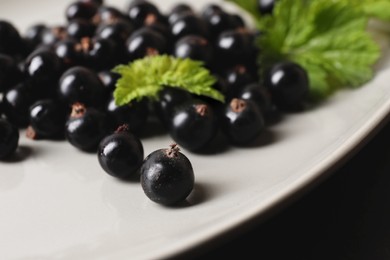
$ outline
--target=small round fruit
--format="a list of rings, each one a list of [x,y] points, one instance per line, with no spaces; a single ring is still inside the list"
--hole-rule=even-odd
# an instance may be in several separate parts
[[[67,111],[64,106],[60,103],[53,99],[43,99],[37,101],[30,107],[29,112],[29,118],[30,124],[27,133],[27,137],[32,139],[47,138],[58,138],[63,136],[65,123],[66,119]]]
[[[258,138],[265,128],[265,121],[262,113],[257,105],[250,101],[242,99],[234,98],[226,106],[223,114],[221,120],[221,128],[226,135],[230,143],[234,145],[241,146],[247,145],[254,141]]]
[[[108,124],[106,114],[96,109],[91,107],[87,108],[83,104],[79,103],[75,103],[72,107],[72,112],[65,125],[65,136],[69,143],[79,149],[89,152],[94,151],[96,152],[98,146],[101,140],[105,137],[108,132]]]
[[[103,139],[101,141],[98,148],[98,161],[105,172],[114,177],[124,179],[135,175],[143,162],[144,154],[143,146],[140,139],[130,132],[127,125],[122,125],[112,134],[107,136]]]
[[[296,63],[285,61],[286,62],[281,62],[274,65],[265,74],[265,85],[269,90],[271,94],[272,102],[278,107],[286,110],[295,109],[299,108],[303,103],[307,97],[309,93],[309,81],[307,73],[304,68]]]
[[[22,39],[20,35],[18,30],[16,29],[14,25],[9,22],[4,20],[0,20],[0,53],[10,55],[12,56],[16,54],[20,53],[22,45]]]
[[[168,130],[170,135],[175,142],[182,147],[193,152],[197,152],[203,150],[209,145],[216,135],[218,131],[218,123],[216,114],[212,106],[208,103],[199,99],[191,99],[174,108],[176,109],[172,114],[171,120],[168,126]]]
[[[81,66],[76,66],[69,69],[63,73],[59,81],[58,88],[58,95],[60,99],[65,103],[71,105],[77,102],[83,103],[87,106],[91,106],[96,107],[102,106],[102,103],[105,97],[105,91],[104,86],[97,74],[97,73],[85,67]]]
[[[153,152],[147,156],[143,162],[140,170],[141,180],[141,184],[145,194],[148,198],[157,203],[168,206],[176,204],[185,200],[191,192],[193,190],[195,177],[192,165],[188,158],[178,150],[180,149],[175,143],[167,149],[160,149]]]
[[[5,159],[12,155],[16,150],[18,146],[19,138],[19,133],[18,128],[6,120],[0,118],[0,160]]]

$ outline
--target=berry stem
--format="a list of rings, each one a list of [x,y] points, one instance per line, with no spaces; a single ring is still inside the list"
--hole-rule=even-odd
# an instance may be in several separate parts
[[[179,146],[175,143],[173,143],[173,145],[172,143],[168,149],[167,148],[167,153],[166,153],[168,157],[173,158],[173,157],[177,157],[180,150]]]

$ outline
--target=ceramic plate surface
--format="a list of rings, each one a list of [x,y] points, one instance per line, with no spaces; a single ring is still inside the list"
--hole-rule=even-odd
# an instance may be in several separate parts
[[[266,134],[269,141],[252,148],[230,148],[221,153],[210,155],[193,154],[183,150],[193,164],[196,184],[186,206],[171,208],[163,207],[149,200],[144,194],[139,182],[121,182],[104,173],[98,163],[96,155],[80,152],[65,141],[33,141],[25,138],[22,131],[19,153],[26,156],[19,162],[0,163],[0,259],[62,259],[66,260],[83,259],[153,259],[173,256],[198,246],[228,231],[236,230],[253,218],[260,216],[270,208],[277,206],[301,189],[310,185],[365,139],[384,119],[390,108],[390,71],[386,57],[383,57],[375,78],[367,84],[355,90],[340,91],[318,107],[305,112],[285,115],[279,123],[269,127]],[[0,5],[0,18],[10,20],[23,33],[30,24],[41,22],[51,25],[64,23],[64,9],[71,2],[62,0],[1,0]],[[172,141],[169,136],[161,135],[142,139],[146,155],[157,149],[167,147]],[[176,1],[158,1],[162,11],[168,10]],[[186,1],[198,9],[211,1]],[[126,1],[107,1],[108,4],[125,9]],[[230,4],[227,10],[236,10]],[[387,42],[381,41],[385,47]]]

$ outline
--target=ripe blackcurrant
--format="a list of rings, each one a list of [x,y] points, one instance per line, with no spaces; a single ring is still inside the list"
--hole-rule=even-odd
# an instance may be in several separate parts
[[[170,135],[177,144],[186,149],[195,152],[205,149],[216,135],[218,131],[217,117],[211,105],[204,101],[195,98],[187,101],[176,107],[174,112],[172,113],[172,117],[168,126],[168,130]]]
[[[234,98],[228,103],[227,103],[221,119],[221,128],[228,138],[229,142],[235,145],[242,146],[247,145],[252,142],[256,140],[265,128],[265,121],[262,113],[257,105],[250,101],[241,99]]]
[[[119,178],[127,178],[135,175],[143,162],[144,154],[143,146],[140,139],[129,131],[127,125],[121,125],[114,133],[107,136],[100,141],[98,149],[98,161],[105,172],[112,176]]]
[[[180,149],[175,143],[167,149],[160,149],[153,152],[146,157],[142,164],[140,171],[142,188],[147,197],[153,201],[160,204],[169,206],[174,205],[185,200],[192,191],[194,186],[195,178],[193,168],[188,158],[178,150]]]
[[[87,107],[80,103],[75,103],[72,107],[72,111],[70,116],[67,120],[65,126],[65,136],[69,143],[79,149],[89,152],[96,151],[99,143],[107,134],[109,129],[106,114],[92,107]]]
[[[300,109],[304,102],[308,96],[309,92],[309,81],[307,73],[303,67],[296,63],[285,61],[273,65],[270,69],[265,72],[264,77],[265,86],[269,89],[273,103],[279,108],[286,110],[293,110]]]
[[[43,99],[39,100],[32,104],[29,111],[29,126],[27,132],[27,136],[32,139],[51,138],[59,138],[63,137],[66,118],[68,112],[62,104],[53,99]]]

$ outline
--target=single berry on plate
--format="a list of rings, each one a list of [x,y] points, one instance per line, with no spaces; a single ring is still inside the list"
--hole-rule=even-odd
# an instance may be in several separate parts
[[[127,125],[125,124],[118,127],[117,130],[100,141],[97,154],[99,163],[105,172],[114,177],[123,179],[131,177],[137,174],[144,158],[144,150],[141,141],[138,137],[131,133]]]
[[[181,153],[179,148],[176,144],[172,144],[168,149],[159,149],[149,154],[144,160],[140,169],[141,180],[141,184],[144,192],[149,199],[155,202],[163,205],[172,206],[184,201],[193,190],[195,179],[193,168],[189,159],[182,153]]]
[[[8,158],[14,154],[18,146],[19,142],[19,132],[18,128],[8,121],[4,119],[0,118],[0,160]]]

